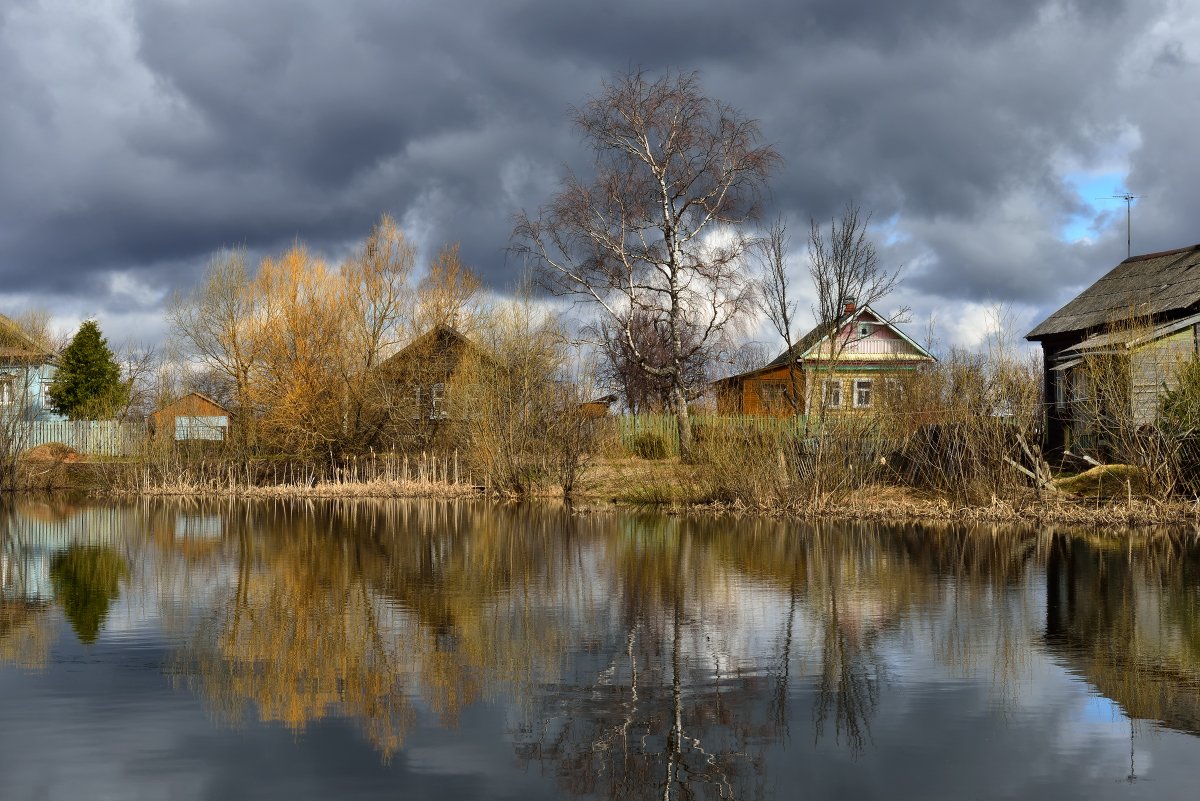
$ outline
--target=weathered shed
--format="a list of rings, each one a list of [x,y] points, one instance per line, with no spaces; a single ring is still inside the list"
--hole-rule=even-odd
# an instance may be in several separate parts
[[[1028,333],[1025,338],[1042,344],[1044,369],[1045,425],[1044,447],[1049,451],[1060,452],[1079,446],[1088,423],[1077,400],[1091,397],[1084,364],[1089,355],[1116,351],[1128,356],[1129,365],[1129,396],[1113,401],[1131,404],[1132,418],[1139,424],[1153,422],[1161,392],[1175,385],[1175,374],[1180,363],[1195,356],[1197,347],[1197,326],[1200,322],[1200,244],[1183,248],[1128,257]]]
[[[227,408],[208,396],[198,392],[191,392],[149,415],[150,426],[156,437],[168,437],[176,441],[223,441],[228,438],[231,422],[231,413]]]

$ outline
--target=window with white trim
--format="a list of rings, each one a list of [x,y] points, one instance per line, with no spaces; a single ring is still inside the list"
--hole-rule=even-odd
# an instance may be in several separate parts
[[[873,379],[855,379],[853,382],[853,406],[856,408],[871,408],[873,400]]]
[[[827,380],[823,382],[823,405],[827,408],[837,408],[842,406],[842,381],[836,380]]]
[[[0,406],[6,407],[12,405],[14,398],[14,390],[15,378],[9,375],[7,376],[0,376]]]

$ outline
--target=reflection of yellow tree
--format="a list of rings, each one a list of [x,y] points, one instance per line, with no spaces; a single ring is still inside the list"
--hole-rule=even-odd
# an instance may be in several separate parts
[[[25,669],[40,669],[46,666],[50,647],[56,636],[51,616],[47,615],[48,605],[40,602],[32,602],[21,599],[10,599],[0,598],[0,664],[13,664]]]
[[[547,671],[558,655],[559,641],[552,621],[538,610],[546,596],[531,597],[539,582],[554,586],[544,574],[548,527],[540,538],[527,526],[511,525],[493,510],[477,516],[446,504],[425,504],[418,507],[362,504],[286,507],[290,512],[226,519],[239,525],[226,535],[236,544],[237,573],[228,597],[208,616],[178,668],[195,674],[195,684],[227,719],[239,720],[250,702],[261,720],[280,722],[297,731],[334,713],[356,719],[374,745],[387,757],[399,748],[416,717],[411,699],[422,694],[447,725],[456,723],[461,709],[485,695],[490,681],[528,681],[532,674]],[[516,582],[522,592],[507,591]]]

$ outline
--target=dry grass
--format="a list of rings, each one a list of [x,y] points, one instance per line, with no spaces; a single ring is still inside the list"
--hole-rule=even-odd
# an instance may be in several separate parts
[[[325,498],[336,499],[359,498],[458,498],[478,496],[479,490],[471,485],[438,482],[391,480],[380,480],[345,482],[318,481],[311,484],[289,483],[260,486],[231,483],[179,481],[146,487],[133,491],[123,491],[116,494],[133,494],[150,497],[177,496],[211,496],[282,499],[301,498]]]
[[[1080,498],[1091,499],[1126,499],[1130,496],[1143,497],[1149,493],[1143,471],[1131,465],[1114,464],[1097,466],[1077,475],[1055,479],[1055,486],[1060,490]]]

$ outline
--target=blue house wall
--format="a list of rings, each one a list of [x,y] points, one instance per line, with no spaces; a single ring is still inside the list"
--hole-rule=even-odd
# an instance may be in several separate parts
[[[62,421],[68,418],[52,410],[47,391],[56,370],[55,364],[47,362],[39,365],[21,364],[0,364],[0,377],[11,378],[11,382],[8,397],[9,403],[0,406],[0,416],[7,418],[17,415],[26,420],[43,421]]]

